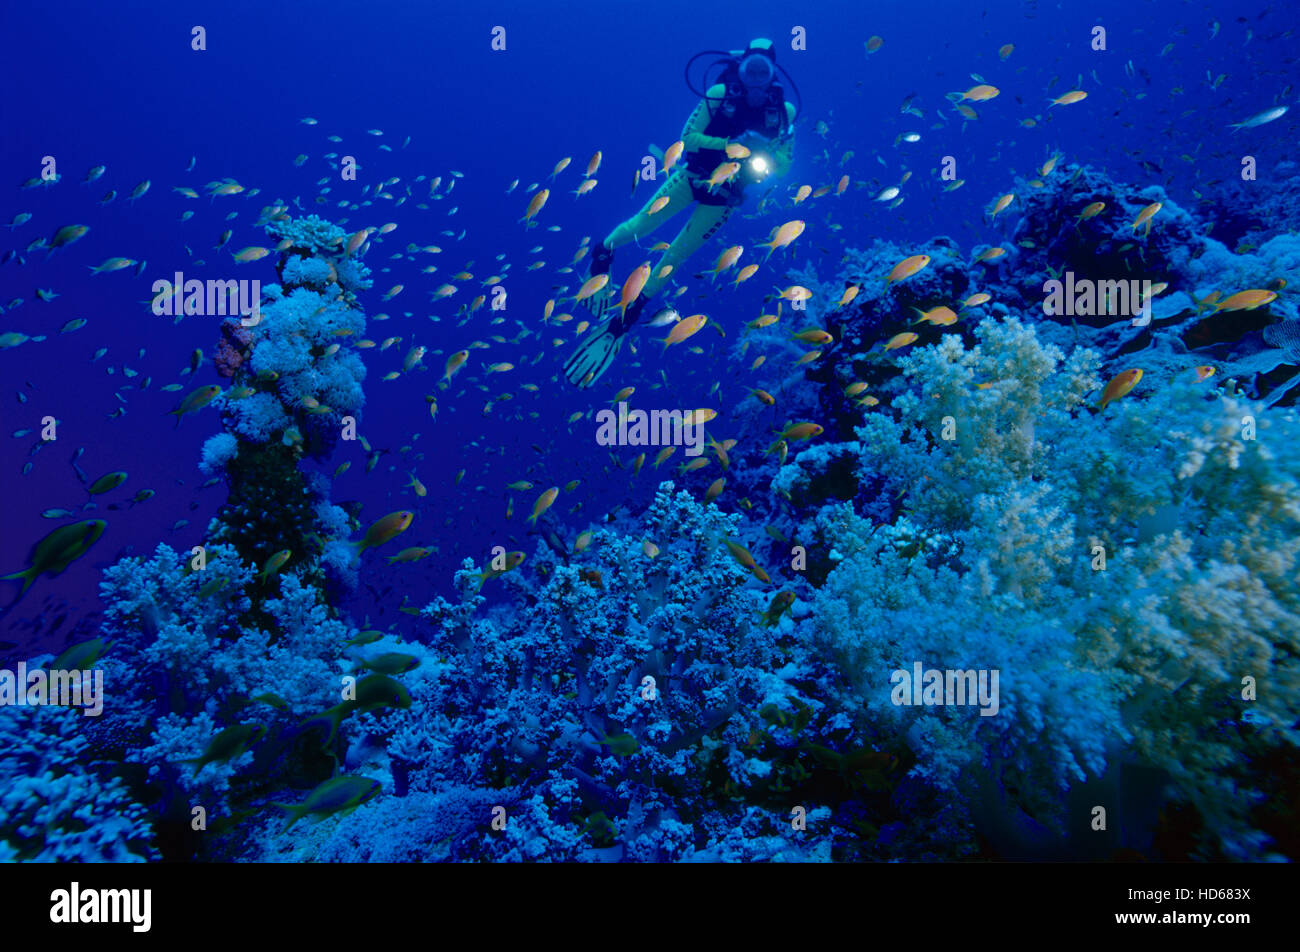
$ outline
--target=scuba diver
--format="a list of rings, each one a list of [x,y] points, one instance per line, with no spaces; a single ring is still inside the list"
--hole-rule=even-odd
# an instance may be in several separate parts
[[[683,159],[640,211],[622,223],[593,249],[589,277],[610,273],[614,249],[644,237],[691,204],[696,205],[690,217],[654,267],[639,296],[625,310],[596,327],[564,364],[565,378],[579,387],[589,387],[607,370],[620,349],[624,335],[637,322],[648,301],[655,297],[678,267],[721,228],[744,199],[746,185],[762,182],[769,174],[784,175],[791,166],[793,154],[793,124],[798,112],[778,78],[778,69],[797,97],[798,92],[786,71],[777,65],[774,44],[768,39],[754,39],[743,52],[704,51],[691,58],[686,67],[687,85],[701,98],[682,131]],[[714,68],[723,67],[715,82],[701,94],[691,82],[691,66],[703,55],[723,56],[705,70],[705,79]],[[586,303],[597,320],[618,306],[611,292],[602,291],[588,298]],[[652,316],[652,327],[680,319],[672,307],[662,307]],[[710,186],[710,180],[725,177],[729,146],[741,162],[731,177]]]

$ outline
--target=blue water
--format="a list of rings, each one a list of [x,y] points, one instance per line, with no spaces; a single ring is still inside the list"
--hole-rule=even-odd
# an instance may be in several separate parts
[[[780,261],[831,278],[844,252],[882,238],[904,245],[947,234],[964,248],[989,239],[988,205],[1055,154],[1129,182],[1162,184],[1183,206],[1237,172],[1247,151],[1269,168],[1297,146],[1295,12],[1282,3],[1120,2],[734,3],[669,0],[638,6],[609,2],[373,3],[9,3],[0,8],[1,222],[29,212],[32,220],[0,233],[0,251],[22,255],[0,266],[0,330],[47,336],[0,353],[0,572],[20,571],[33,544],[60,522],[40,513],[89,501],[71,458],[93,479],[123,469],[130,479],[80,518],[107,518],[105,537],[58,578],[44,577],[0,620],[0,649],[20,658],[95,636],[100,571],[123,555],[148,555],[159,541],[187,551],[224,501],[223,485],[200,489],[199,448],[220,426],[211,408],[177,424],[169,411],[195,386],[219,382],[211,365],[220,318],[158,318],[147,308],[152,281],[170,276],[275,279],[271,259],[235,266],[231,251],[274,242],[253,225],[261,208],[278,200],[352,230],[394,222],[398,228],[367,252],[375,286],[361,297],[374,341],[400,335],[398,345],[362,352],[368,369],[361,433],[384,454],[372,473],[358,444],[345,442],[315,468],[352,467],[333,483],[332,500],[362,503],[361,526],[396,508],[417,513],[401,544],[438,547],[426,561],[390,567],[378,552],[365,556],[359,590],[339,607],[354,618],[410,632],[418,623],[395,609],[452,593],[451,576],[466,556],[482,567],[493,545],[532,551],[524,520],[541,488],[582,480],[551,512],[566,540],[619,507],[636,514],[650,502],[660,474],[614,468],[589,416],[625,385],[683,406],[734,405],[746,396],[736,362],[660,348],[645,327],[611,373],[589,392],[570,388],[558,373],[575,340],[573,325],[541,327],[542,307],[561,284],[573,295],[583,275],[560,273],[585,235],[597,241],[647,199],[654,185],[631,182],[650,144],[670,145],[696,103],[681,74],[690,55],[771,35],[802,96],[794,166],[767,215],[757,215],[755,198],[689,264],[701,272],[729,245],[755,246],[789,216],[789,192],[851,176],[850,190],[803,204],[808,231]],[[784,275],[779,264],[739,287],[688,278],[689,311],[705,310],[733,344]],[[438,391],[445,356],[498,333],[512,339],[523,326],[543,333],[471,353],[477,371]],[[457,311],[508,261],[506,323],[483,309],[461,327]],[[974,86],[973,73],[1002,91],[964,125],[944,96]],[[51,254],[27,244],[73,222],[91,226],[83,240]],[[552,188],[537,229],[521,226],[531,182]],[[353,210],[338,204],[395,175],[394,197]],[[1279,122],[1234,134],[1227,127],[1280,103],[1293,107]],[[382,381],[415,342],[426,346],[425,369]],[[905,203],[893,210],[869,198],[910,171]],[[463,268],[475,275],[452,300],[431,301],[428,293]],[[573,194],[594,151],[603,152],[598,188],[578,198]],[[148,262],[144,269],[94,275],[87,269],[114,255]],[[261,194],[208,198],[204,185],[228,177]],[[953,156],[965,187],[948,193],[936,173],[943,156]],[[324,154],[356,156],[357,182],[341,182]],[[29,456],[40,430],[43,416],[58,419],[58,440]],[[23,190],[51,155],[63,180]],[[1076,87],[1088,91],[1086,104],[1048,109],[1050,99]],[[628,269],[650,255],[632,247],[618,252],[617,269]],[[440,245],[442,255],[404,254],[407,243]],[[144,488],[157,491],[147,502],[109,512]],[[489,48],[495,25],[506,27],[506,52]],[[190,49],[193,26],[206,28],[206,51]],[[1090,49],[1092,28],[1106,27],[1107,49]],[[182,376],[196,347],[205,354],[198,374]],[[678,479],[699,493],[717,474]],[[793,28],[806,32],[806,51],[789,48]],[[428,200],[428,178],[442,176],[441,198]],[[413,471],[429,492],[421,499],[406,485]],[[496,360],[516,365],[508,374],[482,374]],[[136,202],[126,197],[145,178],[152,188]],[[87,169],[104,164],[102,179],[82,185]],[[573,163],[551,183],[551,169],[566,155]],[[506,484],[526,478],[537,488],[513,493]],[[868,56],[863,43],[875,33],[884,46]],[[5,581],[0,601],[8,605],[19,585]],[[212,249],[224,228],[234,232],[223,251]],[[681,217],[652,238],[671,240]],[[908,96],[923,118],[899,111]],[[438,394],[436,421],[423,397]],[[515,398],[482,408],[504,390]],[[87,326],[59,334],[74,317]]]
[[[392,315],[372,336],[402,335],[402,343],[381,354],[370,350],[364,433],[376,448],[416,447],[416,472],[431,494],[417,501],[390,454],[368,475],[357,445],[340,449],[329,463],[354,462],[335,486],[334,499],[363,501],[368,515],[416,505],[418,542],[439,545],[438,556],[366,580],[395,592],[445,591],[462,556],[481,560],[497,539],[519,536],[528,501],[516,498],[514,521],[505,520],[506,483],[584,480],[581,512],[564,515],[573,532],[613,505],[644,506],[654,483],[601,474],[609,460],[585,429],[568,433],[562,423],[596,397],[552,382],[568,348],[556,348],[526,375],[543,390],[481,414],[488,393],[441,401],[436,425],[425,412],[430,373],[380,383],[415,340],[450,354],[485,332],[447,320],[469,295],[430,305],[425,294],[472,259],[475,277],[492,274],[498,254],[511,263],[510,311],[535,320],[558,278],[582,235],[598,240],[649,196],[645,182],[632,199],[630,181],[650,143],[671,144],[695,103],[681,72],[697,50],[738,48],[752,35],[771,35],[804,100],[789,183],[833,184],[846,150],[856,153],[843,170],[873,188],[818,200],[810,223],[843,226],[804,238],[790,263],[834,263],[840,248],[946,234],[966,245],[982,239],[981,219],[990,200],[1055,153],[1142,181],[1141,159],[1159,164],[1177,195],[1203,180],[1233,174],[1240,149],[1225,127],[1267,108],[1289,83],[1297,42],[1282,6],[1173,3],[936,3],[849,10],[838,4],[781,5],[661,3],[631,24],[609,3],[507,4],[493,12],[381,2],[360,11],[350,5],[236,3],[134,6],[128,14],[99,4],[7,5],[1,14],[6,94],[1,180],[10,184],[4,219],[26,210],[33,220],[3,234],[4,248],[19,248],[69,222],[91,225],[90,234],[65,252],[0,267],[0,304],[21,296],[27,303],[0,318],[3,330],[52,334],[75,316],[90,322],[78,332],[0,354],[11,391],[30,387],[28,404],[4,399],[4,435],[52,415],[67,424],[21,477],[32,438],[4,441],[0,563],[20,567],[29,544],[51,527],[39,512],[85,501],[68,461],[77,446],[89,479],[121,468],[132,476],[120,493],[152,487],[159,495],[115,518],[94,555],[150,551],[158,539],[186,547],[222,501],[220,488],[199,492],[195,462],[214,421],[201,415],[172,428],[176,394],[160,394],[200,347],[210,359],[196,381],[211,382],[215,321],[156,318],[144,306],[152,280],[174,273],[274,279],[266,262],[229,268],[229,253],[265,238],[251,223],[271,199],[293,200],[350,228],[396,220],[400,227],[369,263],[376,273],[367,311]],[[443,175],[466,174],[446,199],[398,209],[383,201],[355,213],[334,204],[376,179]],[[661,366],[685,405],[694,405],[726,371],[673,355],[622,367],[610,386],[650,386]],[[93,610],[98,560],[89,558],[39,585],[23,610],[34,611],[42,595],[68,605],[74,618]],[[973,86],[972,71],[1004,91],[974,123],[930,130],[946,93]],[[699,302],[732,332],[758,310],[771,284],[758,280]],[[559,234],[519,228],[529,182],[543,182],[561,157],[572,156],[542,216]],[[776,220],[735,220],[691,262],[702,270],[730,244],[762,241]],[[329,204],[313,205],[328,151],[357,155],[363,170],[352,186],[333,180]],[[1248,140],[1264,166],[1294,144],[1294,113]],[[231,177],[260,196],[189,200],[170,189]],[[409,261],[375,261],[412,242],[443,246],[437,275],[423,275]],[[1088,113],[1047,113],[1048,99],[1073,87],[1081,73],[1090,97]],[[127,415],[110,421],[123,364],[154,379],[149,392],[125,391]],[[911,170],[906,203],[893,212],[864,200]],[[65,178],[54,187],[18,190],[49,154]],[[597,190],[576,199],[570,194],[596,149],[604,153]],[[85,268],[113,255],[145,260],[148,268],[93,276]],[[955,157],[964,189],[945,194],[935,172],[944,154]],[[806,29],[806,51],[780,47],[794,26]],[[490,357],[518,363],[534,353],[495,346]],[[507,28],[505,52],[489,49],[496,21]],[[207,51],[189,49],[194,25],[207,28]],[[1090,50],[1091,29],[1107,28],[1107,51]],[[210,249],[227,226],[235,232],[223,254]],[[134,205],[125,198],[145,178],[152,189]],[[377,298],[397,282],[406,290],[386,305]],[[85,171],[102,163],[104,177],[83,187]],[[874,33],[886,42],[868,57],[862,44]],[[899,112],[910,94],[925,119]],[[37,286],[61,295],[49,304],[34,298]],[[923,134],[919,144],[893,144],[906,131]],[[654,238],[671,239],[679,218]],[[1205,73],[1228,77],[1212,90]],[[510,419],[525,406],[539,418]]]

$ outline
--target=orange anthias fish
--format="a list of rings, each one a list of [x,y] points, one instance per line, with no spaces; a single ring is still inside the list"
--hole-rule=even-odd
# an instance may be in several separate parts
[[[443,380],[448,381],[467,360],[469,355],[468,350],[461,350],[451,355],[446,362]]]
[[[1128,394],[1142,378],[1143,370],[1136,368],[1125,371],[1113,378],[1105,387],[1098,404],[1098,409],[1104,409],[1112,402]]]
[[[619,304],[621,309],[621,313],[625,316],[627,308],[641,293],[650,276],[651,268],[650,262],[646,262],[634,270],[623,285]]]
[[[1144,236],[1150,234],[1152,218],[1163,208],[1162,203],[1158,202],[1147,205],[1141,210],[1131,226],[1134,231],[1140,226],[1145,225]]]
[[[1106,208],[1105,202],[1097,201],[1087,205],[1077,217],[1076,221],[1081,221],[1090,219],[1098,214]]]
[[[574,300],[579,302],[585,300],[603,289],[608,282],[609,278],[608,272],[594,276],[590,278],[583,284]],[[549,313],[545,316],[549,319]]]
[[[1245,310],[1252,310],[1269,303],[1276,299],[1278,295],[1273,290],[1255,289],[1238,292],[1215,304],[1215,312],[1222,310],[1232,311]]]
[[[770,583],[771,579],[767,574],[756,562],[753,555],[743,546],[728,540],[724,540],[731,554],[737,563],[749,570],[756,578],[765,583]]]
[[[665,348],[674,344],[680,343],[695,334],[704,326],[708,319],[704,314],[696,314],[683,319],[675,324],[668,336],[661,341]]]
[[[533,220],[545,204],[549,197],[549,189],[541,189],[534,196],[530,202],[526,214],[520,221],[525,222],[528,227],[532,227],[537,223]]]
[[[743,253],[743,246],[737,245],[727,249],[719,255],[714,267],[711,271],[715,280],[718,275],[727,270],[735,264]]]
[[[759,246],[768,248],[768,259],[776,249],[787,247],[805,231],[806,223],[801,220],[792,220],[780,226],[776,231],[771,241]]]
[[[548,509],[552,506],[559,494],[559,487],[551,487],[542,494],[535,503],[532,512],[527,521],[535,524],[538,518]]]
[[[664,153],[663,163],[662,167],[664,172],[669,172],[674,166],[680,158],[683,153],[685,146],[683,140],[678,140],[671,145]]]
[[[476,575],[477,581],[475,592],[479,591],[487,580],[501,576],[519,566],[524,561],[526,554],[521,551],[511,551],[505,555],[505,568],[497,569],[490,564],[486,570]]]
[[[186,415],[196,412],[206,406],[222,392],[222,388],[215,384],[201,387],[188,394],[175,409],[169,412],[177,417],[177,426],[179,427],[181,419]]]
[[[1057,98],[1051,101],[1049,107],[1059,105],[1063,106],[1076,103],[1085,99],[1088,95],[1086,91],[1078,90],[1074,90],[1068,92]]]
[[[946,306],[939,306],[927,311],[922,311],[918,308],[912,308],[918,315],[917,323],[928,321],[937,326],[948,326],[954,324],[958,319],[957,314]]]
[[[782,465],[784,465],[785,455],[788,450],[788,441],[813,439],[821,435],[825,431],[821,425],[809,421],[790,425],[784,432],[778,434],[776,441],[768,447],[764,455],[775,452],[780,455]]]
[[[963,102],[967,101],[982,102],[990,100],[998,96],[1001,92],[998,88],[988,84],[980,84],[974,86],[962,93],[949,93],[949,99],[955,102]]]
[[[803,440],[817,437],[824,432],[822,425],[810,422],[803,422],[792,425],[780,434],[780,440]]]
[[[721,163],[715,170],[705,184],[708,186],[711,192],[719,185],[730,182],[738,173],[740,169],[740,163],[733,161]]]
[[[913,332],[903,332],[893,336],[886,344],[884,348],[887,351],[909,345],[918,339],[918,335]]]
[[[369,548],[384,544],[403,532],[409,527],[414,517],[414,513],[410,511],[395,511],[378,520],[370,526],[362,540],[356,543],[358,556]]]
[[[914,275],[926,267],[931,261],[929,256],[921,254],[908,257],[896,265],[885,279],[890,284],[903,280]]]
[[[267,560],[258,578],[265,580],[275,575],[281,567],[288,562],[292,555],[291,551],[286,549],[276,553]]]
[[[768,609],[763,613],[761,621],[765,627],[773,627],[778,623],[782,615],[786,613],[795,600],[795,593],[786,591],[777,594],[769,604]]]

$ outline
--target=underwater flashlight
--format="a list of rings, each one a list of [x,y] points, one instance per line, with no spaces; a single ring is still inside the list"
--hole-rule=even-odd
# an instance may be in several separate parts
[[[752,154],[745,165],[746,179],[749,183],[754,184],[763,180],[770,169],[769,162],[766,156],[759,154]]]

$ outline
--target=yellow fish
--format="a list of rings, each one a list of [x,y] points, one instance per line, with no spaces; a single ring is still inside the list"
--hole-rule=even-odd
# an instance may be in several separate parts
[[[651,265],[647,261],[634,270],[624,283],[621,294],[620,303],[621,313],[625,317],[627,307],[639,296],[649,278],[651,270]]]
[[[1140,226],[1145,225],[1144,235],[1149,235],[1151,228],[1151,222],[1153,218],[1162,208],[1162,203],[1158,202],[1149,205],[1143,208],[1133,222],[1131,227],[1134,231]]]
[[[549,197],[549,189],[541,189],[531,200],[525,215],[520,221],[526,223],[526,227],[534,227],[537,223],[533,220],[545,204]]]
[[[917,323],[928,321],[937,326],[948,326],[955,323],[958,319],[956,313],[946,306],[939,306],[925,312],[917,308],[912,308],[918,315]]]
[[[1051,101],[1049,107],[1057,105],[1067,105],[1076,103],[1081,101],[1087,97],[1087,92],[1079,90],[1072,90]]]
[[[753,555],[743,546],[729,540],[724,540],[727,547],[737,563],[749,570],[756,578],[765,583],[770,583],[771,579],[767,574],[756,562]]]
[[[706,183],[711,191],[719,185],[729,182],[737,175],[740,169],[740,164],[735,161],[728,161],[718,165]]]
[[[926,267],[931,261],[929,256],[922,254],[908,257],[896,265],[885,279],[890,284],[911,277]]]
[[[1098,409],[1103,409],[1112,402],[1128,394],[1142,378],[1143,370],[1135,368],[1123,372],[1111,380],[1105,387],[1098,404]]]
[[[533,510],[527,521],[535,524],[538,518],[548,509],[552,506],[558,496],[560,491],[558,487],[551,487],[542,494],[537,500],[534,505]]]
[[[1105,209],[1106,205],[1104,202],[1098,201],[1088,204],[1082,211],[1076,220],[1080,221],[1087,220],[1095,216]]]
[[[805,231],[806,223],[801,220],[792,220],[780,226],[775,232],[771,241],[759,246],[768,248],[768,259],[776,249],[787,247]]]
[[[448,381],[467,360],[469,355],[468,350],[462,350],[453,354],[446,360],[445,371],[443,380]]]
[[[713,274],[715,279],[719,274],[733,266],[737,261],[743,252],[743,247],[738,244],[727,249],[720,254],[711,273]]]
[[[681,343],[696,333],[704,326],[708,319],[704,314],[696,314],[683,319],[675,324],[669,334],[661,342],[666,348],[674,344]]]
[[[369,548],[383,544],[405,531],[410,525],[414,517],[414,513],[410,511],[395,511],[374,522],[368,529],[363,539],[355,543],[358,556]]]
[[[271,556],[264,565],[262,570],[258,577],[263,580],[267,579],[276,574],[281,567],[288,562],[291,557],[291,551],[287,549],[278,552]]]
[[[997,87],[987,84],[980,84],[974,86],[962,93],[949,94],[950,98],[956,96],[956,101],[964,102],[968,101],[975,102],[982,102],[990,100],[998,96],[1001,92]]]
[[[1252,289],[1239,292],[1215,304],[1215,312],[1222,310],[1231,311],[1252,310],[1269,303],[1276,299],[1278,295],[1274,291],[1261,289]]]

